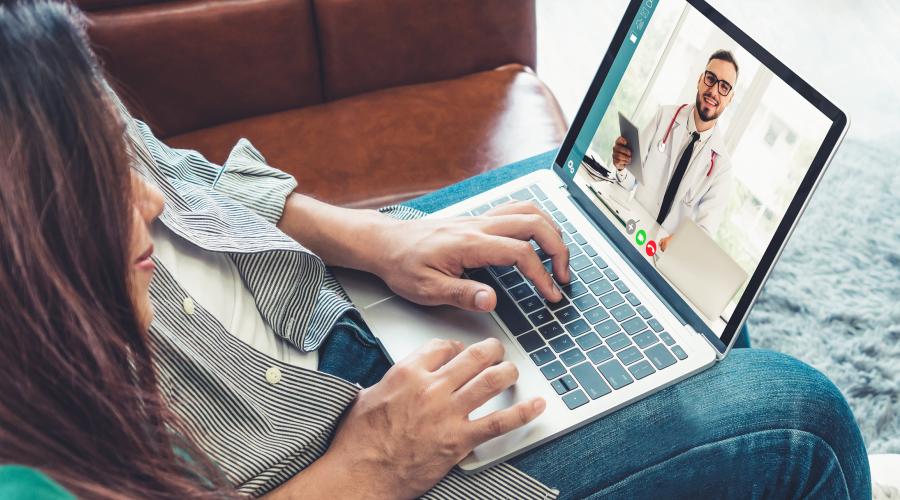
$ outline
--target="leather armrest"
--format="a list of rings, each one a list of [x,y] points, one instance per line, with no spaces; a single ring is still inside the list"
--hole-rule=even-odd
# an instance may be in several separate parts
[[[332,100],[388,87],[450,79],[493,68],[509,63],[519,63],[534,69],[536,57],[535,0],[313,0],[320,44],[325,99]]]

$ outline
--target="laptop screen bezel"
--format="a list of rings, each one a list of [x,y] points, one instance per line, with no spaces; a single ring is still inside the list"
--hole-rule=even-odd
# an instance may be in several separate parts
[[[648,281],[658,294],[666,299],[683,321],[705,336],[723,357],[736,340],[736,334],[744,323],[752,306],[826,167],[845,134],[848,126],[848,118],[844,112],[706,2],[702,0],[683,0],[725,33],[828,118],[832,123],[808,170],[746,287],[721,335],[717,335],[643,257],[638,249],[619,231],[612,224],[585,194],[583,190],[565,170],[564,166],[617,55],[625,42],[640,7],[646,2],[678,0],[631,0],[597,72],[554,161],[553,170],[566,182],[569,192],[580,206],[590,215],[613,245]]]

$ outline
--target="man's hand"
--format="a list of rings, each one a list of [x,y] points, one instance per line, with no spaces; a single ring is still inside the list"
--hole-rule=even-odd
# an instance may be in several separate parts
[[[672,238],[673,235],[671,235],[661,239],[660,242],[659,246],[661,250],[661,251],[665,252],[669,243],[669,242]]]
[[[496,306],[496,295],[488,285],[460,278],[463,270],[495,265],[506,266],[515,265],[522,274],[533,282],[540,293],[551,302],[560,301],[562,295],[529,242],[533,238],[552,259],[552,269],[557,281],[565,283],[569,282],[568,250],[561,238],[560,230],[550,216],[529,202],[515,202],[496,207],[481,216],[444,219],[424,219],[399,222],[383,229],[372,246],[374,272],[382,278],[394,292],[407,299],[425,305],[438,305],[447,304],[474,311],[490,311]]]
[[[462,343],[435,339],[390,369],[381,382],[360,392],[354,405],[342,421],[327,452],[316,464],[327,476],[344,478],[343,493],[369,498],[417,498],[432,487],[477,445],[529,423],[541,413],[547,405],[542,398],[534,398],[474,420],[468,414],[516,382],[519,373],[513,363],[501,361],[504,354],[502,344],[495,339],[488,339],[463,350]]]
[[[620,171],[630,164],[632,159],[632,152],[625,138],[621,136],[616,139],[613,149],[612,159],[613,157],[613,165]]]

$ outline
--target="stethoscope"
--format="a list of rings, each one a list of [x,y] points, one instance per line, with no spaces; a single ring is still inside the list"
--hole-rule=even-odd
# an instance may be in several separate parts
[[[669,138],[671,131],[677,118],[680,113],[688,104],[686,103],[679,106],[669,123],[663,138],[658,144],[658,150],[660,153],[664,153],[666,148],[668,138]],[[706,175],[708,177],[710,177],[718,155],[716,151],[711,151],[711,159],[710,166]]]

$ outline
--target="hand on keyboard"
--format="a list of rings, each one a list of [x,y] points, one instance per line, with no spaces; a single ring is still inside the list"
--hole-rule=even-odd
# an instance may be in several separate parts
[[[464,270],[494,266],[515,266],[549,302],[556,302],[564,298],[542,261],[550,256],[556,281],[565,284],[569,279],[569,251],[562,239],[560,229],[550,216],[531,203],[515,202],[497,206],[476,217],[460,217],[444,219],[422,219],[398,223],[387,229],[381,247],[372,250],[383,254],[375,273],[381,277],[395,293],[411,301],[425,305],[453,305],[467,310],[492,311],[498,302],[495,292],[491,287],[477,281],[460,278]],[[538,246],[538,253],[531,243],[532,239]]]

